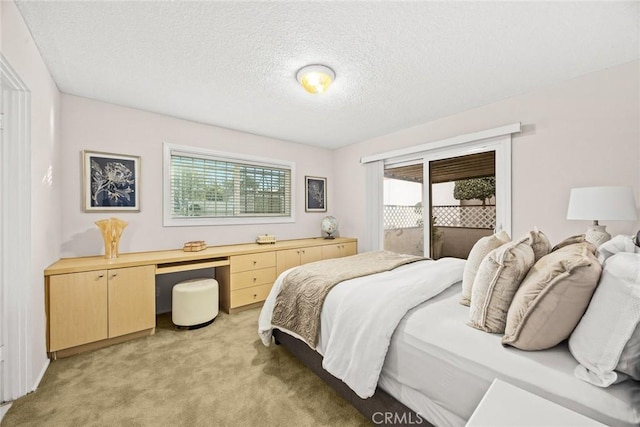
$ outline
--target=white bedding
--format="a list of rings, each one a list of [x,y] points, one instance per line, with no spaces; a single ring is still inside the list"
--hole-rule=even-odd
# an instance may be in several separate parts
[[[429,260],[421,261],[399,267],[394,270],[345,281],[336,286],[329,294],[334,302],[329,304],[331,312],[329,316],[321,316],[321,336],[318,344],[322,346],[323,368],[336,377],[342,380],[361,398],[367,398],[374,394],[390,341],[397,325],[410,309],[431,298],[461,280],[465,260],[453,258],[445,258],[437,261]],[[272,331],[271,316],[284,273],[275,282],[262,310],[259,321],[259,332],[264,344],[269,345]]]
[[[401,402],[437,426],[461,426],[469,418],[494,378],[498,378],[606,424],[614,426],[640,426],[640,382],[628,381],[603,389],[577,379],[573,373],[577,364],[564,344],[549,350],[530,352],[501,346],[501,335],[482,332],[465,325],[469,318],[469,308],[459,304],[460,284],[456,284],[410,310],[399,323],[392,337],[385,361],[379,376],[378,385]],[[321,314],[321,328],[317,351],[325,357],[335,331],[338,327],[335,318],[342,309],[345,297],[351,293],[352,282],[367,279],[361,278],[339,284],[327,296]],[[269,344],[271,335],[270,315],[279,281],[277,281],[260,315],[259,331],[265,345]],[[421,262],[397,268],[404,273],[415,272]],[[368,372],[357,362],[352,365]]]
[[[596,387],[575,377],[574,370],[578,363],[570,354],[565,343],[545,351],[524,351],[500,345],[501,334],[490,334],[471,328],[465,324],[469,317],[468,307],[459,305],[461,285],[455,285],[431,300],[411,310],[400,323],[393,337],[380,379],[380,386],[406,405],[439,426],[462,425],[469,418],[494,378],[498,378],[608,425],[615,426],[640,426],[640,382],[628,381],[606,388]]]

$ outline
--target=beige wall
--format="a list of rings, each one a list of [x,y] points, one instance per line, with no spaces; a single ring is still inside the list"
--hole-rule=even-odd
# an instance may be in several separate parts
[[[639,62],[635,61],[568,81],[551,87],[515,97],[336,150],[334,154],[335,180],[341,184],[335,197],[336,213],[343,234],[361,239],[366,237],[365,220],[366,216],[365,169],[359,162],[361,157],[517,122],[524,124],[524,131],[513,138],[512,166],[513,170],[512,206],[513,232],[517,237],[536,225],[548,235],[553,243],[569,235],[585,232],[588,221],[567,221],[566,214],[569,192],[572,187],[599,185],[628,185],[634,187],[637,202],[640,202],[640,178],[638,161],[640,154],[640,111]],[[622,233],[630,234],[636,231],[640,223],[603,221],[612,234]]]
[[[30,90],[31,112],[31,184],[30,188],[19,182],[15,182],[15,191],[31,191],[31,283],[8,283],[4,286],[28,287],[28,299],[32,304],[25,320],[31,333],[27,336],[31,365],[27,367],[31,381],[28,387],[34,386],[46,365],[45,332],[45,322],[43,269],[59,258],[61,235],[60,197],[61,190],[59,161],[60,137],[60,94],[45,65],[33,40],[14,3],[9,1],[1,1],[0,6],[2,12],[1,25],[2,54]]]
[[[65,167],[62,174],[62,184],[65,189],[61,197],[62,215],[62,256],[81,256],[104,253],[102,238],[94,222],[114,215],[128,222],[121,241],[120,252],[127,252],[179,248],[188,240],[205,240],[210,245],[252,242],[258,234],[274,234],[280,240],[320,235],[321,218],[333,212],[336,182],[333,176],[331,151],[216,127],[64,94],[61,101],[62,119],[62,145],[61,152]],[[162,227],[162,185],[163,142],[238,153],[296,162],[296,175],[293,182],[296,187],[296,223],[229,226],[185,227]],[[141,156],[141,213],[84,213],[81,208],[81,150],[91,150]],[[306,213],[304,209],[304,175],[327,177],[328,213]]]

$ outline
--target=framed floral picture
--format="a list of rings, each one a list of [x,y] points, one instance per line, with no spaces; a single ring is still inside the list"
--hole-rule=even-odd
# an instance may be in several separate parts
[[[305,176],[305,212],[327,212],[327,193],[326,188],[328,179],[319,177]]]
[[[136,212],[140,211],[140,190],[139,186],[140,168],[140,156],[134,156],[88,151],[84,150],[83,155],[83,207],[85,212],[124,211],[131,211]]]

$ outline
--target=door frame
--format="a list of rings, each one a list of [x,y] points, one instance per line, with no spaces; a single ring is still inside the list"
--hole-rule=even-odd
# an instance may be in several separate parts
[[[489,151],[495,151],[496,177],[496,199],[500,198],[503,202],[496,209],[496,232],[503,230],[512,236],[512,203],[511,199],[512,189],[512,134],[520,132],[521,128],[520,123],[458,136],[430,143],[361,158],[361,163],[368,165],[367,182],[367,187],[374,187],[374,182],[378,181],[380,187],[384,176],[384,166],[422,159],[426,163],[423,169],[423,182],[429,182],[429,161],[445,158],[455,157]],[[375,206],[377,214],[368,216],[368,233],[367,240],[369,244],[368,250],[379,250],[383,248],[382,232],[383,209],[380,189],[374,193],[367,192],[367,199],[368,211]],[[431,225],[429,220],[425,219],[426,208],[423,212],[424,228],[424,248],[430,248]],[[430,189],[429,185],[423,185],[423,200],[430,200]],[[376,224],[370,223],[377,220]]]
[[[511,214],[512,210],[511,189],[512,172],[511,167],[511,134],[466,145],[440,149],[426,154],[423,160],[423,179],[426,184],[423,187],[423,199],[429,202],[430,210],[424,209],[423,218],[425,226],[424,231],[425,247],[430,249],[431,229],[431,219],[425,215],[431,215],[431,202],[430,169],[430,161],[481,153],[495,151],[496,213],[496,227],[493,232],[506,231],[511,237],[512,233],[512,223]]]
[[[2,95],[3,105],[3,140],[0,157],[0,229],[1,233],[0,250],[0,272],[1,312],[0,335],[4,341],[2,355],[4,359],[0,364],[3,370],[2,381],[2,400],[8,402],[26,394],[31,390],[33,379],[32,355],[30,338],[31,322],[30,314],[31,268],[31,145],[30,139],[31,119],[30,91],[18,74],[10,65],[4,56],[0,53],[0,90],[5,91]]]

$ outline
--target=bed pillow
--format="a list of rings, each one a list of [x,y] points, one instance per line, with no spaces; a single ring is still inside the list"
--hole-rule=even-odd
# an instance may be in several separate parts
[[[623,252],[640,254],[640,248],[634,244],[632,236],[618,235],[603,244],[598,248],[598,260],[604,265],[607,259],[615,254]]]
[[[623,252],[611,256],[604,266],[600,281],[587,310],[569,339],[569,350],[580,364],[574,372],[577,377],[598,386],[605,387],[630,377],[640,381],[640,254]]]
[[[475,276],[483,259],[488,253],[497,248],[510,241],[510,236],[504,231],[500,232],[490,236],[486,236],[480,239],[475,243],[470,252],[464,267],[462,285],[462,293],[460,301],[461,304],[468,306],[470,305],[471,293]]]
[[[581,243],[585,242],[585,234],[580,234],[582,235],[577,235],[571,236],[563,240],[554,246],[551,250],[551,252],[553,252],[564,247],[572,244]]]
[[[501,343],[524,350],[540,350],[553,347],[568,338],[584,313],[598,283],[602,268],[589,247],[590,243],[585,242],[566,246],[541,258],[530,270],[516,293],[508,312],[505,333]]]
[[[528,242],[528,236],[518,241],[510,242],[491,251],[482,261],[474,280],[471,299],[470,320],[467,325],[487,332],[496,333],[503,333],[505,329],[506,316],[513,297],[523,279],[534,263],[534,252]]]
[[[533,250],[535,259],[537,261],[544,256],[551,252],[551,245],[549,240],[547,236],[541,231],[534,227],[534,230],[530,231],[525,237],[529,239],[529,244]]]

